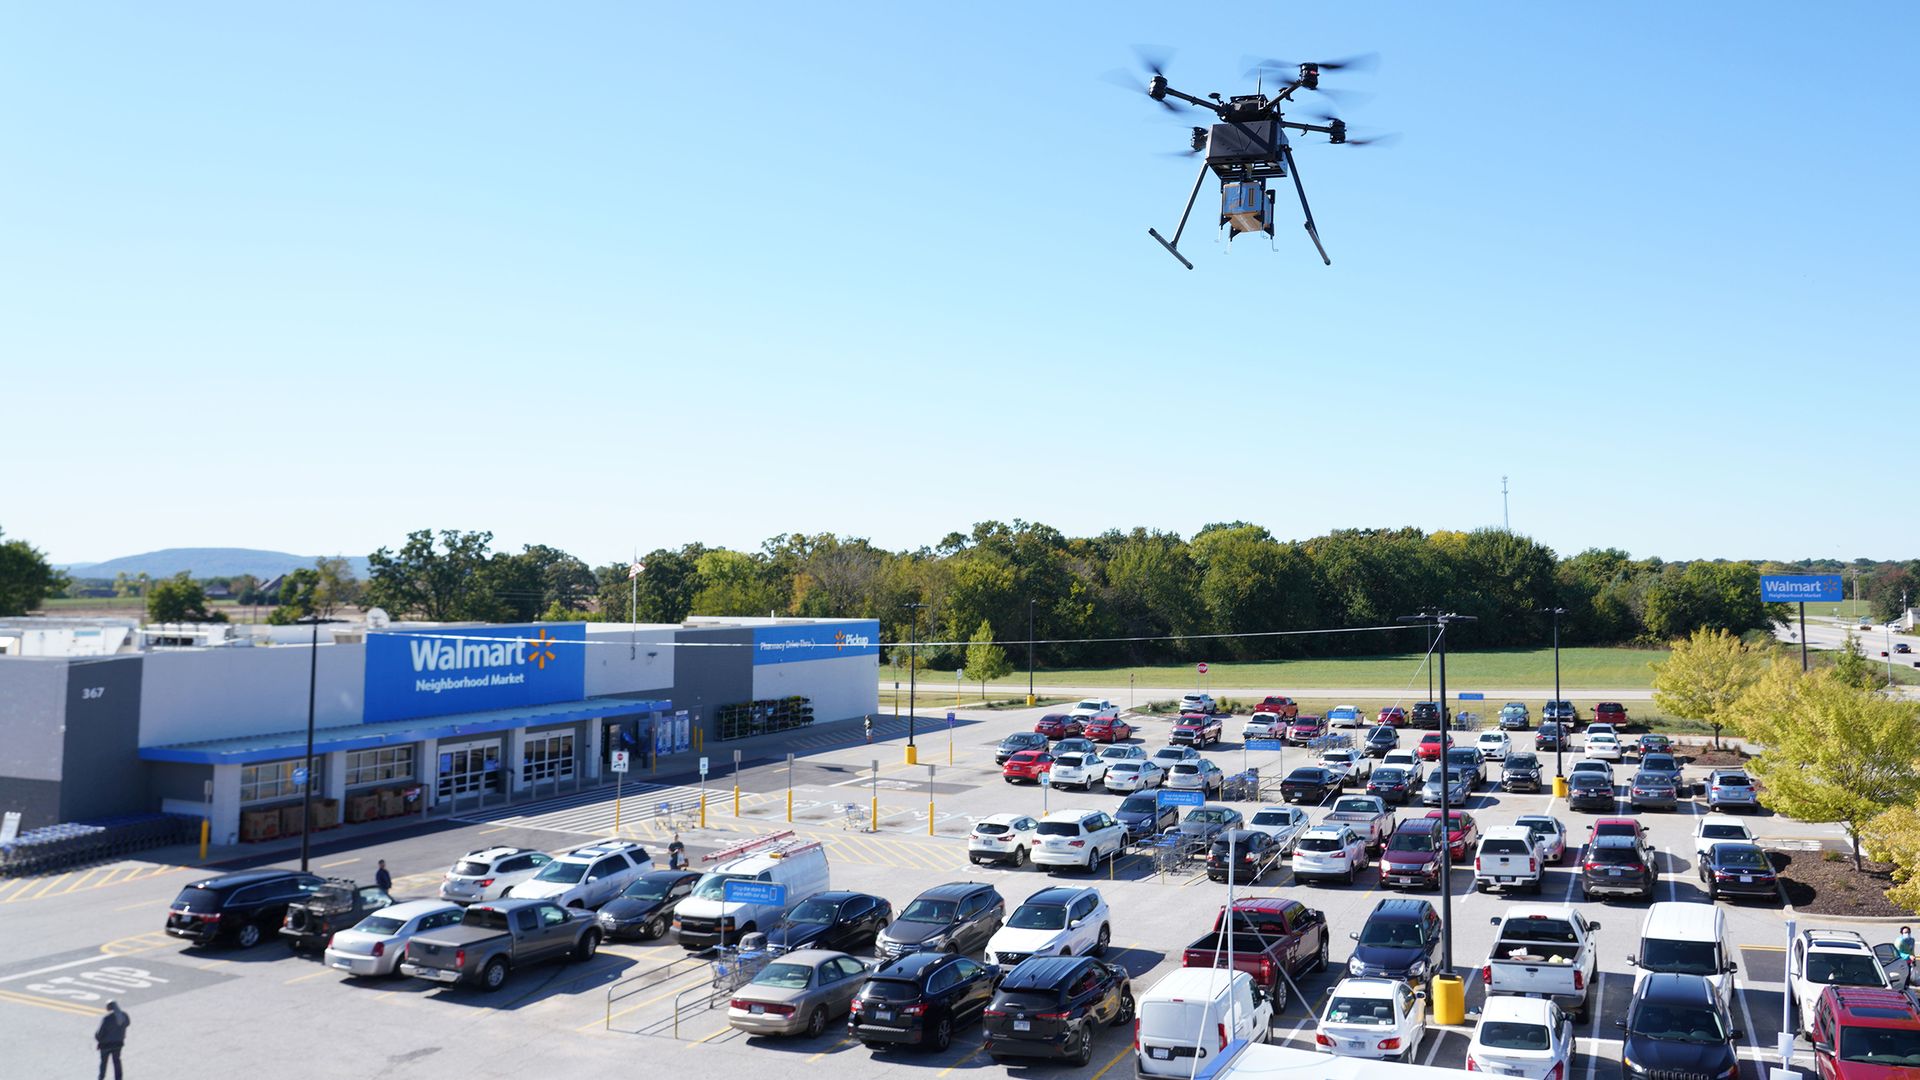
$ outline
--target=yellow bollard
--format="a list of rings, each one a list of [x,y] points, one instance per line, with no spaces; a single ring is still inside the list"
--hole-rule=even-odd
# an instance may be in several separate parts
[[[934,801],[930,798],[929,802],[928,817],[928,834],[930,837],[935,835],[934,824]]]
[[[706,797],[703,792],[700,797],[699,806],[699,827],[703,829],[706,828]]]
[[[786,819],[788,823],[792,823],[793,819],[793,794],[791,789],[788,789],[787,796]]]
[[[879,820],[878,815],[878,802],[877,795],[872,797],[871,802],[871,831],[877,833]]]
[[[736,784],[733,790],[733,814],[737,819],[740,815],[740,787]]]
[[[203,818],[200,829],[199,846],[199,859],[204,862],[207,856],[210,833],[210,820]]]
[[[1455,1026],[1463,1024],[1465,1018],[1464,995],[1464,982],[1458,975],[1442,974],[1432,977],[1429,986],[1429,1004],[1432,1011],[1433,1023],[1443,1026]]]
[[[917,755],[917,746],[909,744],[905,749],[905,764],[912,765],[918,764]]]
[[[1034,706],[1037,702],[1037,697],[1031,693],[1026,696],[1026,703],[1028,707]]]
[[[1566,777],[1562,776],[1556,776],[1553,781],[1553,785],[1552,790],[1554,798],[1561,799],[1568,797],[1568,782]]]

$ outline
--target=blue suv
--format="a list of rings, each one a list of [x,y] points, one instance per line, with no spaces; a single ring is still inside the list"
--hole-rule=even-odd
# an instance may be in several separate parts
[[[1356,977],[1385,978],[1421,983],[1428,976],[1441,941],[1441,921],[1432,904],[1424,899],[1388,898],[1378,903],[1359,932],[1350,934],[1357,944],[1348,965],[1349,974]]]

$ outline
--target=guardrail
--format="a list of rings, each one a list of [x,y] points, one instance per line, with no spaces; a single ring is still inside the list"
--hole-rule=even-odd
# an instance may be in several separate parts
[[[610,1030],[614,1003],[650,989],[685,974],[697,966],[708,964],[714,951],[709,949],[686,955],[612,984],[607,991],[604,1029]],[[634,983],[644,983],[634,987]]]

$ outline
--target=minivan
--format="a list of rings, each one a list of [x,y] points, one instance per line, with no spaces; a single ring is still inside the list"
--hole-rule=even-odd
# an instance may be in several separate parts
[[[830,887],[830,869],[824,847],[819,842],[770,837],[737,845],[708,856],[719,863],[702,877],[691,893],[676,907],[674,921],[679,943],[688,950],[735,942],[745,933],[771,930],[797,905]],[[730,880],[748,880],[785,885],[784,902],[779,905],[724,901],[725,883]]]
[[[1151,1077],[1185,1078],[1195,1071],[1195,1055],[1199,1056],[1202,1070],[1209,1055],[1236,1041],[1266,1042],[1273,1009],[1247,972],[1208,968],[1180,968],[1168,974],[1138,998],[1135,1043],[1136,1075]]]
[[[1638,952],[1627,958],[1627,963],[1636,969],[1635,987],[1649,975],[1664,972],[1704,976],[1709,980],[1723,1005],[1731,1007],[1735,989],[1732,976],[1738,965],[1729,959],[1724,912],[1720,907],[1700,903],[1667,901],[1651,904],[1644,920]]]

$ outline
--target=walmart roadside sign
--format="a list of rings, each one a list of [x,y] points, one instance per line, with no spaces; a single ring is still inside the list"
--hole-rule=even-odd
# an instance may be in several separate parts
[[[1763,575],[1761,581],[1763,602],[1837,602],[1843,599],[1843,584],[1841,575]]]

